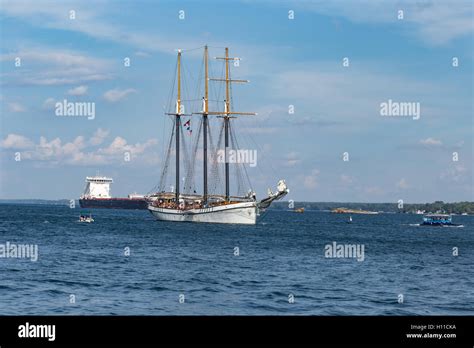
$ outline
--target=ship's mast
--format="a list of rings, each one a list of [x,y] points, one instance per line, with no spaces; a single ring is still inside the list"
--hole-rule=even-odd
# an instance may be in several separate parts
[[[177,71],[177,93],[176,110],[175,119],[176,145],[175,143],[176,149],[176,199],[176,204],[180,203],[179,202],[180,188],[180,132],[181,100],[181,73],[180,69],[181,61],[181,50],[178,50]]]
[[[230,92],[229,69],[229,56],[228,49],[226,46],[225,51],[225,65],[226,73],[225,77],[226,83],[226,93],[224,122],[225,132],[225,200],[228,201],[230,200],[229,169],[228,155],[229,143],[229,122],[230,102]]]
[[[230,70],[229,61],[233,61],[240,60],[240,58],[234,57],[229,57],[229,51],[227,47],[225,49],[225,57],[216,57],[216,59],[220,59],[225,60],[225,79],[220,79],[212,78],[209,80],[218,81],[225,81],[226,85],[226,98],[224,106],[225,107],[223,116],[224,120],[225,142],[225,199],[227,202],[230,201],[229,168],[228,156],[229,144],[229,139],[230,119],[235,117],[230,115],[256,115],[255,113],[241,112],[237,112],[231,111],[230,104],[230,84],[233,82],[238,82],[242,83],[249,82],[248,80],[230,80]],[[222,115],[222,112],[208,112],[208,115]]]
[[[205,92],[203,112],[203,161],[204,159],[203,168],[203,203],[207,205],[208,193],[208,184],[207,180],[208,178],[207,163],[208,159],[207,154],[207,141],[208,119],[208,84],[209,80],[208,73],[208,48],[206,44],[204,53],[205,71]]]

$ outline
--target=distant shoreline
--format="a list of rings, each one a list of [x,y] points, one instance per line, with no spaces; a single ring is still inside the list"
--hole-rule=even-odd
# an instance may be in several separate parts
[[[460,202],[446,203],[441,201],[437,201],[432,203],[406,203],[401,206],[397,203],[369,203],[347,202],[316,202],[294,201],[291,205],[289,201],[280,201],[272,203],[271,210],[291,210],[304,207],[307,210],[326,211],[330,211],[334,209],[342,208],[354,210],[360,210],[387,213],[416,213],[420,214],[427,213],[437,213],[460,214],[466,213],[470,215],[474,215],[474,202]],[[0,204],[33,204],[56,205],[65,205],[69,206],[71,200],[65,199],[54,200],[36,199],[0,199]],[[78,199],[74,202],[79,207]]]

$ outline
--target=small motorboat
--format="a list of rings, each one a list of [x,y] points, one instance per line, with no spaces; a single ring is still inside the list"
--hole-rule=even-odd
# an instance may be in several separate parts
[[[84,215],[80,215],[78,222],[90,223],[94,222],[94,220],[91,215],[91,214],[88,216]]]
[[[302,208],[298,208],[294,210],[294,212],[299,213],[304,213],[305,209],[304,207],[300,207]]]
[[[423,222],[419,225],[424,226],[428,226],[449,227],[464,227],[464,226],[460,224],[456,224],[452,222],[452,216],[447,214],[428,214],[423,217]]]

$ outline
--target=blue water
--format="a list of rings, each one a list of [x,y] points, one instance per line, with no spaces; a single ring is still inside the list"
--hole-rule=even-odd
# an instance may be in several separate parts
[[[344,223],[348,216],[308,211],[303,214],[283,211],[269,211],[257,226],[216,225],[158,222],[146,211],[91,210],[96,222],[92,224],[76,223],[80,211],[61,206],[2,204],[0,208],[0,243],[38,244],[39,260],[33,263],[30,259],[0,258],[0,315],[46,315],[50,314],[119,315],[292,315],[459,315],[474,314],[474,216],[454,216],[454,222],[465,224],[463,228],[416,227],[409,224],[420,222],[422,216],[403,214],[353,215],[353,224]],[[364,244],[365,261],[348,258],[325,258],[324,247],[334,241],[338,244]],[[459,256],[453,256],[453,247],[459,248]],[[289,293],[294,295],[294,303],[288,303]],[[130,256],[124,256],[125,247],[130,247]],[[239,247],[240,255],[234,256],[235,247]],[[70,303],[71,294],[75,295],[76,303]],[[399,294],[403,294],[403,303],[398,303]],[[180,293],[184,295],[184,303],[179,302]]]

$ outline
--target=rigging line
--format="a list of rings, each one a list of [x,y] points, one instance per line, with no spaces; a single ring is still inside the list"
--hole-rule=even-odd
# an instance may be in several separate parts
[[[209,141],[211,148],[211,161],[210,182],[210,188],[209,188],[212,193],[216,194],[216,188],[218,185],[219,177],[218,168],[216,164],[217,160],[216,155],[216,148],[217,144],[214,143],[214,140],[212,136],[212,133],[210,133]]]
[[[165,128],[166,118],[164,117],[160,117],[161,122],[162,136],[161,135],[159,146],[161,145],[161,160],[165,159],[164,158],[165,138]],[[152,190],[153,191],[155,191],[155,187],[157,192],[159,189],[160,182],[158,182]]]
[[[203,77],[204,61],[204,55],[201,61],[200,68],[197,80],[195,81],[196,85],[195,89],[196,93],[198,99],[194,99],[190,100],[192,103],[192,112],[197,112],[200,110],[199,107],[199,102],[203,100],[198,98],[200,98],[202,94],[201,93]]]
[[[166,134],[169,134],[168,139],[168,145],[169,146],[165,147],[165,143],[163,143],[162,157],[162,161],[165,160],[162,164],[162,169],[161,167],[162,173],[160,177],[160,181],[158,182],[159,186],[159,188],[164,188],[166,184],[167,173],[164,171],[168,170],[169,163],[170,159],[170,150],[173,143],[174,135],[174,128],[176,127],[172,127],[171,131],[168,130]],[[166,129],[167,122],[165,121],[170,118],[168,117],[163,117],[163,129]],[[165,141],[165,137],[163,134],[163,142]],[[172,126],[175,122],[171,122]]]
[[[212,60],[208,60],[208,64],[209,76],[210,77],[214,78],[215,76],[214,68],[214,64]],[[209,83],[209,95],[217,96],[216,92],[215,85],[214,83]],[[209,101],[211,101],[210,98]],[[211,107],[210,108],[211,110]]]
[[[171,101],[174,95],[174,91],[177,78],[177,62],[176,60],[174,71],[174,78],[172,79],[172,83],[170,89],[168,93],[167,102],[165,108],[165,112],[171,112],[170,107]]]
[[[166,112],[171,113],[175,111],[172,109],[173,101],[174,94],[177,77],[177,62],[176,62],[174,74],[174,78],[172,81],[171,87],[169,91],[168,96],[167,103],[165,107],[165,114]]]
[[[174,127],[172,127],[171,132],[168,132],[169,136],[168,145],[167,147],[163,146],[163,150],[162,159],[164,159],[164,161],[162,165],[160,179],[158,183],[159,187],[159,191],[162,191],[165,187],[168,173],[167,173],[171,155],[170,154],[175,134],[174,129]],[[166,119],[169,117],[164,117],[163,122],[166,126]],[[171,121],[172,125],[175,123]],[[164,142],[164,138],[163,136],[163,140]]]
[[[216,148],[214,144],[213,135],[212,137],[212,132],[210,132],[210,126],[208,123],[209,131],[208,135],[209,137],[210,154],[211,158],[211,173],[210,177],[211,179],[211,183],[215,183],[214,187],[215,185],[216,187],[218,180],[219,182],[219,177],[218,168],[216,164],[217,161],[216,156]],[[212,186],[210,187],[211,191],[209,192],[216,194],[215,188],[213,192],[213,188]]]
[[[222,111],[220,110],[219,109],[219,101],[221,101],[222,103],[221,95],[223,92],[223,87],[224,87],[222,83],[218,83],[216,84],[212,84],[210,85],[213,93],[216,99],[215,99],[217,103],[217,109],[214,111]],[[224,63],[216,63],[221,65],[221,72],[220,74],[216,76],[214,73],[216,72],[214,68],[214,63],[210,63],[212,64],[209,64],[210,71],[213,77],[219,77],[223,77],[225,65]]]
[[[191,94],[189,92],[188,87],[191,88],[196,82],[196,87],[199,81],[195,79],[193,73],[192,75],[192,71],[188,68],[187,60],[186,59],[186,64],[183,66],[190,78],[189,84],[186,82],[187,83],[186,88],[187,96],[191,98]],[[194,110],[194,106],[196,105],[191,104],[190,111],[191,114]],[[193,99],[187,99],[191,101]],[[198,88],[194,89],[196,90]]]
[[[182,77],[183,94],[184,96],[189,97],[190,95],[188,90],[187,75],[184,73],[186,69],[187,71],[187,66],[184,59],[183,58],[181,62],[182,68],[182,72],[181,79]],[[190,111],[188,110],[187,109],[187,104],[185,107],[185,113],[188,112]]]
[[[268,175],[262,170],[262,166],[260,165],[256,165],[257,169],[260,175],[260,178],[264,180],[265,181],[268,179]],[[272,170],[274,176],[277,176],[277,174],[270,162],[270,167]],[[258,150],[260,154],[261,153],[263,152],[258,145],[258,144],[254,144],[257,146],[257,152]],[[264,164],[268,163],[268,161],[263,160]],[[259,159],[260,164],[263,161]]]
[[[217,180],[215,180],[214,190],[218,189],[217,188],[217,181],[221,185],[219,165],[217,158],[217,151],[219,151],[222,145],[224,129],[224,122],[221,122],[221,127],[220,129],[218,142],[216,148],[215,156],[215,160],[213,164],[215,167],[215,171],[217,176],[218,174]]]
[[[191,88],[190,84],[192,85],[194,80],[193,76],[187,65],[187,60],[185,60],[185,64],[183,64],[183,72],[182,76],[183,80],[183,87],[185,95],[189,98],[192,96],[189,92],[189,88]],[[185,112],[190,113],[193,111],[191,105],[193,104],[188,104],[190,110],[185,110]],[[189,76],[183,73],[186,71]],[[188,76],[189,77],[189,81],[188,78]]]
[[[217,106],[217,111],[224,111],[225,109],[224,97],[225,91],[225,84],[223,83],[218,83],[217,95],[217,99],[220,100],[220,104],[218,101]],[[223,62],[221,65],[221,72],[219,76],[222,78],[226,77],[225,76],[225,65]]]
[[[198,47],[190,49],[181,49],[182,52],[187,52],[194,51],[199,49],[203,49],[204,47],[205,46],[201,46],[199,47]]]
[[[183,88],[186,96],[189,97],[190,97],[189,89],[188,76],[185,74],[182,75],[183,79]],[[192,81],[192,74],[189,70],[187,66],[187,60],[186,60],[184,65],[183,66],[183,70],[187,71]],[[183,137],[183,148],[190,147],[190,143],[184,140],[185,138]],[[186,110],[186,106],[185,108],[185,112],[191,113],[193,110],[192,111],[192,106],[190,104],[186,105],[188,106],[190,110]],[[192,82],[193,81],[189,82],[192,83]]]
[[[219,83],[219,90],[218,98],[216,99],[220,100],[218,99],[222,100],[220,96],[221,96],[221,92],[223,96],[224,95],[225,89],[225,84],[223,83]],[[225,64],[223,61],[221,64],[221,72],[220,77],[224,77],[225,75]],[[225,108],[224,103],[222,103],[222,110],[226,109]]]
[[[183,141],[181,145],[182,145],[183,159],[184,167],[186,174],[189,169],[189,155],[186,143],[190,143],[185,140],[186,139],[184,133],[182,126],[180,129],[180,134],[181,138]]]
[[[174,77],[172,80],[171,88],[170,88],[167,101],[166,110],[171,113],[174,110],[169,110],[172,108],[173,102],[174,93],[177,79],[177,68],[178,70],[177,64],[177,60],[176,60],[174,72]],[[164,152],[164,146],[163,148],[163,154]]]
[[[239,163],[238,158],[238,154],[237,156],[237,160],[234,166],[233,165],[234,171],[234,176],[236,180],[237,186],[237,195],[241,195],[243,193],[242,189],[243,185],[243,177],[241,171],[242,171],[241,167],[241,163]],[[236,149],[235,139],[232,135],[232,129],[231,132],[231,137],[230,135],[231,140],[232,148]]]
[[[185,181],[185,185],[190,193],[191,190],[195,191],[196,187],[195,175],[196,159],[195,153],[194,146],[191,148],[191,152],[189,160],[189,166],[188,171],[186,174]],[[199,140],[199,136],[196,136],[195,139],[197,141]]]
[[[229,83],[229,105],[231,106],[231,110],[236,110],[233,99],[233,84],[231,83]],[[229,66],[229,79],[232,80],[231,70]]]
[[[248,174],[247,167],[246,169],[245,165],[241,165],[243,166],[243,171],[245,174],[249,187],[253,190],[252,185],[252,183]],[[238,150],[240,148],[237,137],[232,127],[231,133],[231,137],[235,143],[235,144]]]
[[[243,135],[256,147],[259,152],[263,154],[264,153],[263,149],[255,139],[251,133],[246,131]],[[264,164],[269,166],[273,175],[278,175],[276,170],[274,166],[273,167],[273,162],[269,156],[263,156],[263,160]],[[258,123],[256,119],[257,118],[252,118],[250,124],[251,128],[258,128]],[[263,177],[265,176],[260,166],[258,166],[259,167],[258,169]],[[268,160],[266,159],[269,158]]]
[[[202,122],[200,122],[197,134],[193,148],[193,150],[191,158],[191,165],[190,169],[187,174],[185,182],[185,185],[188,185],[188,188],[191,189],[191,186],[195,191],[195,175],[194,177],[195,172],[196,156],[199,145],[200,137],[201,134]]]
[[[259,152],[264,153],[263,149],[255,140],[253,136],[249,133],[250,134],[246,134],[246,136],[255,146]],[[268,163],[273,175],[277,175],[277,172],[274,166],[273,165],[273,161],[269,160],[264,160],[265,165],[266,164]],[[262,176],[264,176],[264,174],[260,167],[258,166],[256,167],[259,167],[259,171],[261,172]],[[270,156],[264,156],[264,158],[268,158]]]
[[[169,111],[171,107],[174,94],[174,91],[177,78],[177,61],[176,59],[174,73],[174,77],[172,81],[171,87],[168,94],[167,103],[165,109]],[[166,123],[166,119],[164,116],[162,123],[162,140],[161,138],[162,146],[162,158],[165,158],[165,135]],[[161,185],[161,179],[160,177],[160,181],[157,185]],[[170,139],[173,138],[171,134]],[[171,133],[166,133],[169,134]]]
[[[166,159],[164,163],[164,167],[163,167],[160,179],[159,187],[159,191],[161,192],[165,189],[166,181],[170,159],[171,149],[172,147],[175,134],[174,127],[173,128],[170,138],[167,150]]]
[[[259,144],[255,141],[251,134],[248,135],[248,136],[256,147],[259,152],[263,153],[262,149]],[[233,91],[232,85],[232,83],[230,86],[231,93],[230,94],[232,105],[235,109],[236,105],[234,105]],[[269,164],[274,175],[278,174],[273,166],[271,160]],[[258,169],[263,177],[265,177],[265,176],[260,166],[257,167],[259,167]],[[231,71],[230,73],[229,71],[229,77],[230,75]],[[246,173],[248,176],[247,172],[246,170]]]
[[[242,188],[242,194],[247,194],[248,190],[249,189],[253,191],[252,183],[251,182],[248,174],[246,164],[242,162],[239,166],[239,182]],[[236,147],[239,148],[239,146],[235,132],[234,131],[233,137],[233,141]],[[244,186],[245,182],[249,186],[245,187]]]
[[[202,126],[202,122],[200,122],[199,125],[198,134],[195,145],[193,157],[193,164],[192,171],[193,169],[192,180],[194,191],[196,188],[196,168],[197,150],[198,152],[201,136]]]
[[[248,142],[253,144],[257,150],[259,152],[263,154],[264,153],[263,148],[258,144],[260,143],[256,142],[254,138],[250,132],[243,132],[245,133],[240,133],[241,136],[245,138]],[[269,160],[265,160],[269,157],[267,156],[263,156],[263,163],[265,164],[265,168],[268,165],[270,168],[273,175],[277,176],[278,174],[273,165],[273,161]],[[256,128],[257,123],[254,117],[250,120],[249,118],[250,123],[252,124],[248,125],[253,127],[251,128]],[[261,166],[257,166],[259,171],[262,178],[265,178],[265,174],[261,168],[263,167]]]
[[[250,188],[252,188],[252,185],[245,164],[238,164],[235,166],[236,170],[236,176],[238,176],[237,180],[239,186],[243,186],[243,176],[242,171],[244,172],[247,180],[247,182]],[[239,147],[233,125],[230,129],[231,140],[234,147],[235,148],[239,149]],[[230,102],[232,106],[232,109],[235,109],[233,94],[233,88],[231,83],[230,85],[230,91],[229,95],[230,99],[229,103]],[[230,68],[229,71],[229,79],[232,79],[231,72]]]
[[[268,210],[269,210],[268,208],[264,210],[263,213],[260,213],[260,210],[259,213],[260,219],[259,219],[261,223],[264,219],[265,221],[265,219],[268,214]]]

